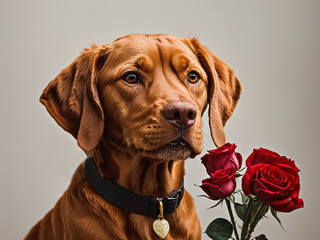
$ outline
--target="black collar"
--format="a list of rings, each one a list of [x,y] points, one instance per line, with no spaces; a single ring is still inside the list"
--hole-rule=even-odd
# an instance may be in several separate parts
[[[85,165],[85,172],[89,183],[96,193],[100,195],[103,199],[113,205],[126,210],[137,214],[149,216],[154,218],[158,218],[160,209],[158,199],[151,196],[144,195],[133,192],[127,189],[107,178],[103,178],[100,174],[94,161],[93,158],[87,158]],[[167,196],[162,199],[164,210],[164,214],[169,214],[174,213],[179,205],[184,194],[184,186],[183,182],[179,189],[173,191]]]

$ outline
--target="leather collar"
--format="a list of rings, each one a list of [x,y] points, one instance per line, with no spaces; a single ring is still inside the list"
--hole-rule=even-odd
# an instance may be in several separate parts
[[[155,218],[159,217],[160,210],[159,203],[159,199],[149,196],[135,193],[125,188],[111,180],[107,178],[103,178],[100,174],[96,165],[93,158],[91,157],[86,159],[85,166],[85,171],[88,181],[90,185],[97,194],[101,196],[104,200],[113,205],[133,213],[149,216]],[[161,199],[163,203],[164,210],[164,214],[171,214],[175,212],[179,205],[184,194],[184,185],[182,181],[182,184],[178,190],[174,190],[167,196]]]

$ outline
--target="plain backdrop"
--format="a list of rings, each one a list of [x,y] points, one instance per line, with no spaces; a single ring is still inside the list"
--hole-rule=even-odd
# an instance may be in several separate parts
[[[289,214],[280,214],[286,233],[271,216],[260,223],[255,233],[265,233],[271,240],[288,239],[293,240],[316,239],[319,234],[319,144],[319,132],[320,113],[319,108],[320,32],[319,1],[306,0],[302,1],[288,0],[275,1],[253,0],[241,0],[227,1],[209,0],[189,1],[185,0],[139,1],[82,1],[34,1],[0,0],[0,7],[0,146],[1,150],[0,181],[0,240],[22,239],[33,225],[51,209],[67,187],[75,169],[85,158],[85,154],[80,150],[72,136],[62,130],[49,115],[38,100],[41,93],[48,83],[76,58],[82,50],[93,43],[102,44],[110,43],[117,38],[132,33],[165,33],[183,37],[196,37],[216,55],[225,61],[235,72],[243,86],[243,93],[234,114],[228,122],[225,129],[228,141],[237,143],[239,151],[246,160],[253,148],[265,147],[294,159],[301,170],[301,194],[306,206]],[[203,192],[193,184],[199,184],[207,176],[199,158],[186,160],[186,187],[194,197],[203,232],[210,221],[219,216],[226,216],[226,208],[206,209],[214,204],[207,199],[198,197]],[[207,113],[203,116],[204,151],[214,148],[209,132]],[[203,233],[203,239],[209,238]]]

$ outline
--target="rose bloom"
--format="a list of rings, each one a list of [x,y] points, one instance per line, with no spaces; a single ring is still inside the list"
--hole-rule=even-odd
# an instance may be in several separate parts
[[[292,160],[266,149],[261,148],[259,149],[254,149],[253,153],[248,158],[246,161],[247,170],[242,179],[242,186],[243,190],[246,195],[252,194],[257,196],[260,200],[265,202],[275,210],[281,212],[290,212],[298,208],[302,208],[304,205],[303,200],[298,197],[300,188],[300,181],[298,173],[300,171]]]
[[[242,162],[242,158],[240,154],[235,152],[236,145],[228,143],[214,150],[210,150],[206,155],[201,158],[203,164],[205,165],[207,172],[210,176],[210,178],[204,179],[201,186],[200,186],[207,195],[212,199],[216,200],[224,198],[231,195],[231,193],[235,190],[236,186],[236,171],[240,169]]]

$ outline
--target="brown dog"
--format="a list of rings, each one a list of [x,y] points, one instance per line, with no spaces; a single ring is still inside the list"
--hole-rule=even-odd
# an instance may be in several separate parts
[[[182,39],[167,35],[130,35],[103,46],[94,46],[90,49],[86,49],[72,64],[65,69],[47,86],[41,97],[41,101],[58,124],[76,138],[79,146],[88,154],[93,156],[96,165],[101,176],[110,179],[132,192],[156,198],[162,198],[182,185],[184,174],[184,160],[190,157],[194,157],[202,152],[202,133],[201,116],[209,102],[209,115],[211,134],[215,143],[218,147],[226,142],[223,127],[235,108],[241,92],[241,85],[229,67],[211,53],[195,39]],[[155,218],[134,213],[110,204],[94,191],[87,178],[83,162],[76,171],[68,189],[49,213],[33,227],[25,239],[73,239],[78,240],[109,239],[113,240],[160,239],[155,233],[152,227]],[[192,197],[189,193],[185,192],[179,205],[175,212],[163,216],[170,223],[170,231],[165,239],[201,239],[201,231]]]

